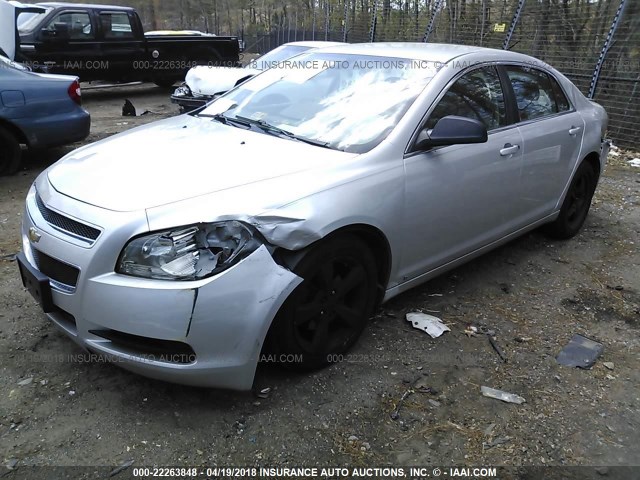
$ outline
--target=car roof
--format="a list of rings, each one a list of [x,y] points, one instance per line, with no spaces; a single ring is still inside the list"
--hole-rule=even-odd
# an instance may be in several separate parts
[[[77,3],[55,2],[42,2],[35,5],[46,7],[59,8],[70,8],[83,9],[121,11],[133,12],[135,9],[131,7],[118,6],[112,5],[86,4]]]
[[[536,60],[531,57],[519,53],[482,47],[463,45],[432,43],[388,42],[374,43],[346,44],[328,47],[323,49],[323,53],[335,53],[365,55],[398,58],[422,60],[435,62],[446,63],[463,56],[473,55],[479,57],[488,57],[493,59],[497,56],[505,60]]]
[[[298,46],[314,48],[323,48],[332,46],[349,45],[343,42],[323,41],[296,41],[294,42],[289,42],[282,45],[285,46]]]

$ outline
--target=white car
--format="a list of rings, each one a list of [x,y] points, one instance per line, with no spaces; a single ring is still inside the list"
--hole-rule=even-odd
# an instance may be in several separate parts
[[[190,69],[186,76],[184,84],[177,88],[171,97],[171,101],[181,106],[183,111],[189,111],[203,106],[217,96],[231,89],[238,84],[257,74],[282,62],[310,50],[343,44],[339,42],[317,41],[302,41],[298,42],[291,42],[280,46],[261,57],[252,61],[243,68],[239,68],[215,66],[197,66]]]
[[[8,1],[4,0],[0,0],[0,54],[11,60],[16,60],[16,20],[20,21],[24,21],[31,15],[37,14],[45,11],[44,7],[28,4],[24,4],[14,0]]]
[[[159,121],[75,150],[42,173],[28,192],[22,230],[23,252],[17,256],[23,281],[55,325],[84,348],[114,359],[119,366],[159,379],[186,384],[249,389],[262,354],[303,370],[332,362],[355,343],[378,304],[541,225],[554,237],[569,238],[580,231],[607,156],[605,109],[588,99],[560,72],[531,57],[513,52],[457,45],[372,43],[321,48],[296,58],[301,68],[269,69],[217,99],[199,112]]]

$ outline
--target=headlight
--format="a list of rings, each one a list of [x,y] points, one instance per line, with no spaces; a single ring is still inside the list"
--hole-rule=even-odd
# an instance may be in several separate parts
[[[146,278],[169,280],[197,280],[214,275],[232,266],[256,250],[262,243],[251,228],[237,220],[177,228],[169,231],[146,235],[133,239],[125,246],[118,262],[116,271],[123,274]]]
[[[174,96],[177,96],[188,97],[192,96],[192,92],[189,86],[185,83],[180,86],[174,91]]]

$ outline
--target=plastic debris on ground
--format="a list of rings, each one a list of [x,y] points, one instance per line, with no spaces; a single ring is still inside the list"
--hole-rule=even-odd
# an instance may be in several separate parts
[[[467,327],[466,328],[464,332],[468,337],[477,336],[478,331],[477,327],[471,325]]]
[[[125,98],[125,102],[122,109],[122,116],[129,116],[133,117],[137,116],[137,113],[135,108],[131,101]]]
[[[521,404],[527,402],[524,398],[514,394],[491,388],[486,386],[481,386],[481,392],[483,396],[500,400],[508,403]]]
[[[626,162],[628,163],[628,164],[633,167],[640,167],[640,158],[635,158]]]
[[[271,392],[271,388],[269,387],[265,387],[267,388],[263,388],[256,392],[256,396],[259,398],[263,399],[267,399],[270,396]]]
[[[134,464],[134,460],[127,460],[117,467],[111,471],[108,475],[108,477],[113,477],[117,475],[130,467]]]
[[[438,338],[445,332],[451,330],[441,320],[440,318],[420,312],[406,313],[406,320],[412,323],[413,327],[424,331],[429,334],[433,338]]]
[[[576,367],[586,369],[591,368],[595,363],[597,359],[602,353],[604,349],[602,344],[578,334],[575,334],[570,341],[562,350],[558,355],[556,359],[559,364],[572,367]]]
[[[398,420],[400,416],[400,410],[404,401],[412,394],[415,392],[411,389],[408,389],[402,396],[395,406],[394,410],[391,412],[390,416],[392,420]]]
[[[532,337],[528,337],[518,336],[520,337],[516,337],[514,340],[519,343],[524,343],[528,342],[532,340]]]

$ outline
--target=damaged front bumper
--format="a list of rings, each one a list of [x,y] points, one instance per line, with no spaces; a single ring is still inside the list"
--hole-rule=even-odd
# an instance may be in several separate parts
[[[211,96],[194,94],[187,84],[183,84],[174,91],[170,98],[172,103],[177,104],[186,111],[197,109],[205,105],[215,97]]]
[[[126,241],[142,229],[133,213],[111,212],[63,197],[52,189],[37,193],[33,187],[27,198],[27,207],[22,228],[24,259],[30,266],[50,278],[52,306],[46,314],[54,324],[83,348],[124,368],[152,378],[183,384],[244,390],[251,388],[262,346],[271,323],[282,303],[302,280],[294,274],[276,263],[264,245],[234,266],[210,278],[185,282],[143,279],[114,273],[117,258]],[[69,226],[83,224],[82,218],[91,218],[97,237],[91,244],[76,233],[68,231]],[[75,223],[60,223],[60,215]]]

